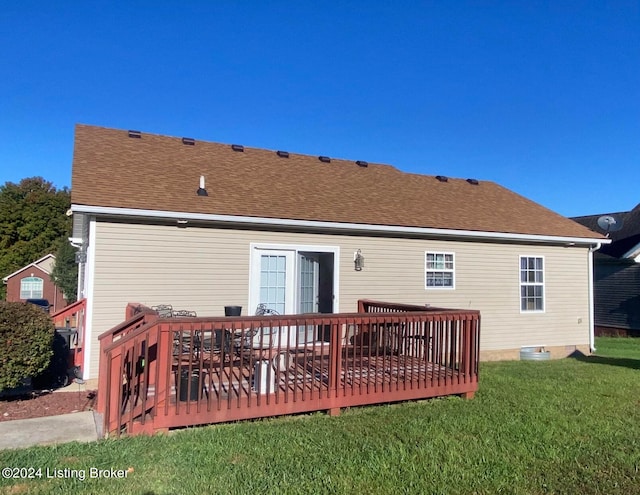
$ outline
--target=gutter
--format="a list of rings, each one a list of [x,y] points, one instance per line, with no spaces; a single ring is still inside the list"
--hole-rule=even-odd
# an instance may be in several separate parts
[[[596,351],[595,344],[595,333],[594,310],[594,272],[593,274],[594,266],[593,259],[594,255],[593,253],[599,249],[603,243],[598,242],[589,248],[588,259],[588,273],[589,307],[589,342],[590,352],[593,353]]]
[[[328,229],[349,232],[388,233],[419,235],[427,235],[441,237],[473,238],[480,240],[506,240],[518,242],[524,241],[545,244],[549,243],[562,244],[568,246],[610,243],[611,239],[599,238],[589,238],[494,232],[431,228],[365,224],[287,219],[241,216],[164,211],[113,207],[107,207],[72,204],[71,209],[74,212],[100,215],[163,219],[179,221],[184,224],[190,221],[221,222],[229,224],[317,229]]]

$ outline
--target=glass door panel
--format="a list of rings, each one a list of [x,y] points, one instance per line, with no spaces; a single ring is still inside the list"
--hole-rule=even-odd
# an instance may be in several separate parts
[[[288,265],[287,260],[288,256],[279,254],[262,254],[260,260],[260,280],[259,303],[265,304],[267,308],[275,311],[280,314],[285,314],[287,307],[287,271],[291,269]]]
[[[318,313],[318,284],[319,262],[318,256],[310,253],[300,253],[298,257],[298,313]],[[299,345],[315,341],[316,326],[311,325],[297,327],[297,341]]]

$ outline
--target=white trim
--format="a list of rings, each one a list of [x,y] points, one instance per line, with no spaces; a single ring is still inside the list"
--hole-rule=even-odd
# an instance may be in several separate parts
[[[425,250],[424,255],[424,280],[425,290],[455,290],[456,286],[456,259],[455,252],[436,251],[430,250],[432,251]],[[451,255],[452,257],[453,269],[433,269],[429,270],[427,267],[427,254],[440,255]],[[427,286],[427,271],[437,272],[448,273],[452,273],[452,286]]]
[[[544,255],[522,254],[524,255],[519,255],[518,264],[518,279],[519,283],[518,288],[518,299],[520,314],[542,314],[546,313],[546,278],[547,280],[546,271],[546,260]],[[522,271],[521,262],[523,258],[538,258],[542,259],[542,273],[543,279],[542,283],[532,283],[528,282],[523,284],[521,279],[522,275]],[[522,293],[521,289],[523,285],[530,286],[542,286],[542,300],[543,310],[522,310]]]
[[[37,265],[46,259],[52,257],[55,261],[55,254],[50,253],[37,260],[23,267],[9,275],[8,275],[2,279],[5,284],[9,281],[7,280],[18,274],[26,269],[30,267],[35,267],[39,269],[48,275],[50,275],[50,272]]]
[[[412,234],[497,240],[524,241],[539,243],[557,243],[569,245],[593,245],[599,243],[609,244],[611,239],[555,236],[512,233],[473,231],[454,229],[444,229],[430,228],[331,222],[255,217],[208,214],[111,207],[105,207],[73,204],[72,208],[73,212],[119,216],[160,218],[178,220],[191,220],[256,225],[266,225],[305,228],[317,228],[348,231],[358,231],[384,233]]]
[[[333,313],[339,312],[339,286],[340,274],[339,270],[340,260],[340,247],[327,245],[280,244],[264,243],[250,243],[249,260],[249,277],[248,300],[248,313],[250,316],[255,308],[253,304],[255,297],[252,292],[252,287],[256,287],[254,277],[257,272],[259,277],[259,270],[255,265],[257,262],[257,257],[255,253],[261,250],[266,251],[281,251],[293,252],[296,258],[300,252],[332,253],[334,256],[333,279]],[[297,308],[297,295],[294,289],[294,308]],[[297,277],[297,268],[294,272],[294,277]],[[297,287],[297,279],[293,285]],[[297,258],[295,262],[297,265]]]
[[[640,243],[638,243],[631,249],[625,253],[622,257],[623,258],[633,258],[635,262],[640,262]]]
[[[86,380],[92,378],[90,372],[93,341],[92,336],[93,325],[94,293],[95,263],[96,241],[96,219],[91,217],[89,225],[89,238],[87,256],[84,275],[85,285],[84,292],[86,299],[84,337],[84,348],[83,379]]]
[[[295,303],[296,299],[295,288],[295,280],[296,252],[292,250],[273,250],[262,249],[258,248],[251,251],[252,262],[250,264],[254,269],[250,274],[250,280],[249,303],[247,314],[253,315],[257,306],[260,301],[261,273],[261,256],[266,255],[284,257],[286,262],[285,268],[286,272],[285,289],[284,312],[280,311],[280,314],[293,314],[295,311]]]

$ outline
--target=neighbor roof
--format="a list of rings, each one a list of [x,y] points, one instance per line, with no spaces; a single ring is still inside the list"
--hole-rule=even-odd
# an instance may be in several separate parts
[[[35,267],[47,274],[50,275],[50,271],[44,266],[39,266],[45,261],[51,259],[55,261],[55,255],[50,253],[37,260],[25,266],[6,276],[1,280],[6,284],[9,279],[26,270],[29,268]]]
[[[127,131],[78,124],[76,129],[71,192],[72,205],[265,218],[506,233],[594,239],[602,236],[566,218],[495,183],[481,180],[476,186],[463,179],[449,179],[445,183],[433,176],[405,173],[389,165],[370,163],[362,167],[354,161],[333,158],[327,163],[314,156],[291,153],[285,158],[273,151],[247,147],[235,152],[231,145],[199,141],[186,145],[181,138],[142,133],[139,137],[130,137]],[[208,196],[197,196],[200,175],[205,177]]]
[[[617,221],[622,223],[622,227],[618,230],[614,231],[608,233],[608,237],[612,240],[611,244],[602,246],[599,253],[603,255],[607,255],[616,258],[620,258],[635,248],[640,245],[640,203],[631,210],[627,212],[605,213],[578,217],[574,217],[573,220],[597,232],[604,232],[597,224],[598,219],[603,216],[613,216]]]

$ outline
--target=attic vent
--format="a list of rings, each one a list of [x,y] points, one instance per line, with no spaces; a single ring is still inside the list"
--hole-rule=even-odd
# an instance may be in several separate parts
[[[357,160],[356,163],[359,167],[368,167],[368,163],[365,161]]]
[[[327,156],[319,156],[318,158],[321,162],[325,163],[329,163],[331,162],[331,158]]]
[[[233,151],[242,152],[244,151],[244,146],[235,144],[232,144],[231,147]]]
[[[133,138],[141,138],[141,131],[135,130],[129,130],[128,133],[128,137]]]
[[[183,137],[182,139],[182,143],[185,145],[195,145],[195,139],[186,137]]]
[[[289,158],[289,152],[285,151],[278,151],[276,152],[279,157],[288,158]]]
[[[470,178],[466,180],[468,181],[467,182],[472,185],[479,185],[479,181],[476,179]]]
[[[438,181],[443,182],[448,182],[448,178],[447,176],[439,175],[435,177]]]

